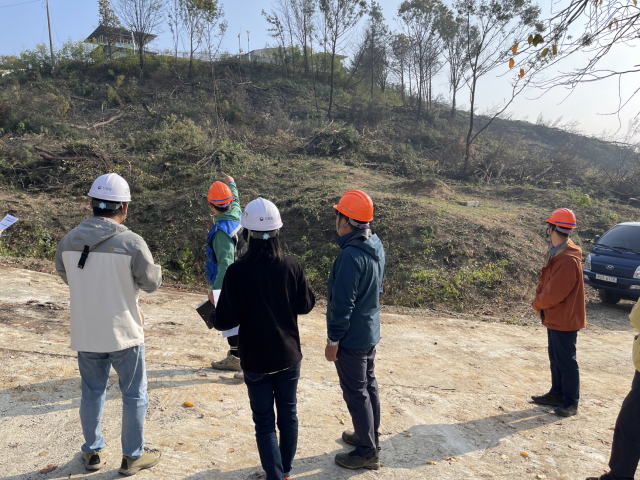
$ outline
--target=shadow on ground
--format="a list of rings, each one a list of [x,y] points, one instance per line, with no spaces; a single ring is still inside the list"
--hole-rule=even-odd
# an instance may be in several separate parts
[[[1,417],[13,417],[45,414],[72,409],[78,409],[80,405],[81,389],[79,376],[72,378],[42,382],[8,389],[0,390],[0,395],[9,395],[15,399],[8,404],[6,410],[0,412]],[[176,377],[185,376],[193,376],[204,370],[200,368],[173,370],[147,370],[148,390],[151,395],[155,389],[178,388],[194,385],[202,385],[211,383],[212,374],[210,369],[207,378],[193,378],[182,380],[176,380]],[[107,401],[115,398],[120,395],[117,376],[111,372],[107,389]],[[231,385],[242,384],[242,381],[221,376],[218,382]],[[58,397],[58,402],[49,401],[54,395]],[[215,371],[213,375],[223,373]]]

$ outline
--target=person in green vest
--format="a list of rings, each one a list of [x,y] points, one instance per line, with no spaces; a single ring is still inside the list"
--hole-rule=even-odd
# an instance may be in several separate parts
[[[212,287],[209,293],[209,300],[215,305],[213,294],[213,290],[221,290],[227,268],[236,260],[239,235],[242,230],[240,223],[242,215],[237,187],[233,177],[223,173],[222,181],[214,182],[209,189],[208,196],[209,205],[215,216],[214,223],[207,236],[207,278]],[[243,379],[238,351],[238,333],[236,328],[235,331],[223,332],[227,339],[230,348],[225,359],[211,362],[212,368],[220,370],[236,371],[235,378]]]

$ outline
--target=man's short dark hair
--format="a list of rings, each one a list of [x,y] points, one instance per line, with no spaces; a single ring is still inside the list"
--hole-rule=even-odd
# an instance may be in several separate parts
[[[117,213],[122,211],[122,207],[116,210],[105,209],[101,209],[96,207],[93,208],[93,213],[94,217],[106,217],[110,218],[115,216]]]
[[[216,210],[224,213],[230,210],[232,204],[230,203],[227,205],[223,207],[219,205],[212,203],[210,203]]]

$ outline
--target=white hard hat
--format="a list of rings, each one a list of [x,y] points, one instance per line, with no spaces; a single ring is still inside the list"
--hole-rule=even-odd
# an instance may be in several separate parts
[[[115,202],[130,202],[131,200],[130,189],[128,184],[122,177],[115,173],[110,173],[101,176],[94,181],[87,196],[97,199]]]
[[[272,231],[280,229],[283,225],[278,208],[271,202],[260,197],[250,202],[246,207],[242,217],[241,224],[245,229],[264,232]]]

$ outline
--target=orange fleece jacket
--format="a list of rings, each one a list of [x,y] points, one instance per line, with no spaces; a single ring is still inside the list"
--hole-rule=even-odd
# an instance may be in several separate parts
[[[586,327],[586,305],[582,267],[582,250],[569,239],[565,245],[550,260],[547,255],[546,263],[541,272],[532,307],[537,311],[543,310],[544,314],[543,325],[548,328],[560,331],[575,331]]]

